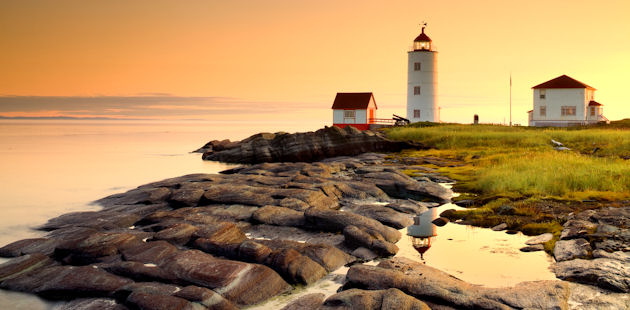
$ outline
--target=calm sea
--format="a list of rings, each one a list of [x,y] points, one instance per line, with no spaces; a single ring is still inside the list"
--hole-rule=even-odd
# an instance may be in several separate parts
[[[201,160],[200,154],[190,153],[210,140],[223,139],[239,140],[258,132],[295,131],[315,130],[319,127],[313,124],[310,129],[304,124],[285,122],[267,123],[261,122],[147,121],[41,120],[0,120],[0,246],[22,239],[43,236],[42,232],[32,229],[52,218],[68,212],[98,210],[91,202],[108,195],[125,191],[149,182],[192,173],[214,173],[226,169],[229,165]],[[29,295],[0,290],[0,309],[49,309],[51,305]]]

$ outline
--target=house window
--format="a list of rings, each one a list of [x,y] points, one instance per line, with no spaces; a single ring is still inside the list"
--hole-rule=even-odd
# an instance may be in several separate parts
[[[539,98],[541,99],[545,99],[546,97],[546,89],[540,89],[539,92]]]
[[[561,109],[561,115],[564,116],[572,116],[576,115],[576,106],[562,106]]]
[[[590,114],[591,116],[595,116],[596,114],[596,109],[595,107],[591,107],[590,110]]]
[[[421,63],[419,62],[415,62],[414,65],[414,71],[421,71]]]
[[[419,95],[421,94],[421,90],[420,86],[415,86],[414,89],[414,95]]]
[[[546,106],[540,106],[540,116],[546,116]]]
[[[353,110],[344,110],[344,118],[355,118],[355,112],[357,111]]]
[[[415,118],[420,118],[420,110],[413,110],[414,119]]]

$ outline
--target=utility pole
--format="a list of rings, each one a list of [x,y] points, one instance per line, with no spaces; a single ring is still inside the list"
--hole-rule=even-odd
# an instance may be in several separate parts
[[[511,98],[512,90],[512,76],[510,71],[510,83],[509,100],[509,113],[510,127],[512,127],[512,96]]]

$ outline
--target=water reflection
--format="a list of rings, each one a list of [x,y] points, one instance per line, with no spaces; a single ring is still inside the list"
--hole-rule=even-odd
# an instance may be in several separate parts
[[[415,223],[407,228],[407,235],[410,236],[413,248],[420,253],[421,259],[424,260],[424,253],[431,247],[432,239],[437,236],[437,227],[431,222],[437,218],[437,208],[433,208],[413,218]]]

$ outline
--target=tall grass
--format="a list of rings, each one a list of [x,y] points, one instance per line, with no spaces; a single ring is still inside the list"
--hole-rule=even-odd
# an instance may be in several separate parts
[[[392,128],[386,133],[393,140],[413,140],[440,151],[458,155],[475,153],[481,155],[481,159],[471,160],[468,166],[452,169],[454,174],[466,173],[462,180],[470,190],[485,194],[516,194],[526,196],[576,198],[620,199],[630,197],[630,163],[620,158],[630,158],[630,130],[611,128],[537,128],[482,125],[468,125],[449,124],[436,126]],[[572,151],[566,152],[553,151],[551,139],[561,142]]]
[[[475,187],[481,192],[491,194],[512,192],[528,196],[553,196],[573,198],[607,198],[615,199],[628,196],[630,192],[630,165],[623,160],[612,158],[598,158],[567,152],[543,151],[545,152],[530,152],[514,156],[500,156],[496,163],[484,166],[476,171]]]

